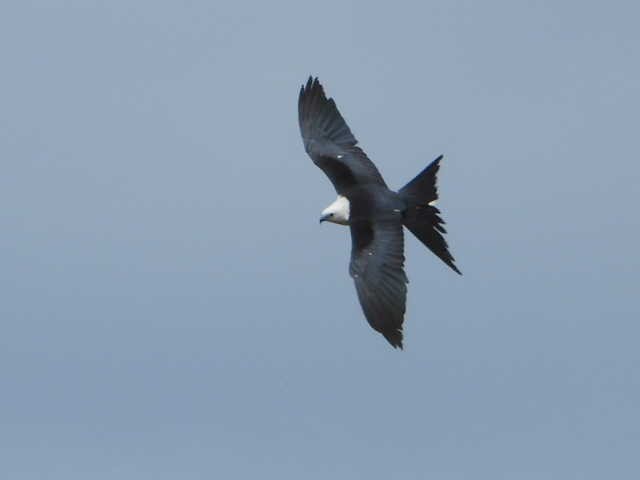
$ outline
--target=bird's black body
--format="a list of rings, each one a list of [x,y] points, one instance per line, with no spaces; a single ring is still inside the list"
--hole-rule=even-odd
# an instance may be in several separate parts
[[[317,166],[322,169],[332,182],[338,194],[349,200],[349,224],[352,240],[352,250],[349,271],[354,281],[358,297],[368,322],[394,346],[402,348],[402,325],[405,311],[408,280],[404,272],[404,251],[403,224],[435,254],[459,274],[442,234],[446,233],[438,209],[431,204],[438,198],[436,182],[441,156],[436,159],[408,184],[397,192],[390,190],[375,166],[357,145],[357,141],[339,112],[333,99],[327,99],[318,80],[310,78],[302,88],[299,99],[299,121],[305,149]]]

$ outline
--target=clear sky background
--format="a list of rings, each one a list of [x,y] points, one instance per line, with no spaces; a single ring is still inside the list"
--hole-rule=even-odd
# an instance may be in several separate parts
[[[639,9],[637,2],[553,1],[308,2],[22,1],[0,3],[0,477],[10,479],[393,479],[576,479],[637,478],[640,474],[640,282]],[[440,178],[441,206],[448,224],[450,245],[464,276],[459,278],[414,239],[407,235],[407,272],[410,277],[405,352],[395,351],[366,324],[348,274],[349,232],[341,226],[318,224],[319,212],[336,197],[330,183],[304,153],[297,125],[296,95],[309,74],[319,75],[365,149],[392,187],[399,188],[439,154],[445,155]]]

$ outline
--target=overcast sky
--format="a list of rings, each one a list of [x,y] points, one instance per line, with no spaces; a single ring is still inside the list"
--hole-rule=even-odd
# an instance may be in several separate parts
[[[27,1],[2,1],[0,14],[0,477],[10,479],[98,480],[231,479],[591,479],[639,477],[640,440],[640,278],[639,9],[636,2],[549,1],[305,2]],[[319,212],[336,197],[329,182],[304,153],[297,125],[296,95],[309,74],[318,75],[364,148],[393,188],[400,188],[437,155],[445,154],[440,177],[441,206],[449,229],[448,241],[464,276],[457,276],[413,238],[407,235],[408,310],[405,325],[405,352],[394,350],[366,324],[348,274],[349,229],[318,223]]]

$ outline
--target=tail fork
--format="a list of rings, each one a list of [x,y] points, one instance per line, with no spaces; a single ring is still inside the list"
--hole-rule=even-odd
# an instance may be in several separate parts
[[[397,193],[407,202],[407,209],[404,214],[404,225],[428,248],[446,264],[458,274],[463,275],[455,264],[455,260],[448,250],[448,245],[442,234],[446,234],[446,230],[443,226],[444,221],[440,216],[440,210],[433,205],[438,198],[437,181],[437,176],[443,156],[441,155],[432,162],[421,172]]]

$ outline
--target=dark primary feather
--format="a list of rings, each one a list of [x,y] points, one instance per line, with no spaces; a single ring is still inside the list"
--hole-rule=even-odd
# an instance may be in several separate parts
[[[298,102],[299,124],[306,152],[317,166],[322,169],[332,182],[336,190],[340,194],[357,185],[371,184],[386,186],[385,182],[375,166],[361,149],[357,146],[357,142],[336,106],[332,98],[327,99],[322,86],[316,78],[309,77],[308,81],[301,89]]]
[[[403,225],[398,217],[375,221],[363,218],[353,220],[350,226],[352,238],[352,249],[350,267],[350,274],[354,281],[359,300],[365,315],[372,328],[384,335],[392,346],[402,348],[403,335],[402,326],[406,306],[407,278],[403,269],[404,261]]]

